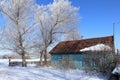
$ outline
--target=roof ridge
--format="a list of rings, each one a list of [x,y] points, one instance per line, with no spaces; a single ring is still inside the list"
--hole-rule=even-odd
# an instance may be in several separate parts
[[[91,38],[87,38],[79,40],[74,40],[62,41],[58,43],[66,42],[70,42],[77,41],[89,40],[94,39],[98,39],[110,37],[113,37],[113,35],[109,36],[99,37]]]

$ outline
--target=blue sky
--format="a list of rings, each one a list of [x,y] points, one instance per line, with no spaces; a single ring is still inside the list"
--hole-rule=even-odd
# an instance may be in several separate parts
[[[113,25],[114,21],[116,23],[115,25],[115,46],[118,48],[120,48],[120,23],[118,25],[117,23],[120,22],[120,4],[120,0],[69,0],[71,1],[73,6],[80,7],[79,14],[82,17],[80,21],[79,29],[80,33],[85,37],[83,38],[90,38],[97,37],[108,36],[113,34]],[[51,3],[54,1],[52,0],[37,0],[37,3],[39,4],[43,4],[47,5],[45,4]]]

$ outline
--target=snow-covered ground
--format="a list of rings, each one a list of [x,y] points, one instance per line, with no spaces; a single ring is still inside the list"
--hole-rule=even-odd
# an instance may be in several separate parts
[[[100,74],[96,73],[96,74],[93,72],[85,73],[84,71],[80,70],[67,70],[69,71],[63,70],[58,70],[51,67],[34,67],[36,66],[28,67],[18,67],[20,66],[12,67],[8,67],[8,60],[0,60],[0,80],[107,80],[107,77],[104,76]]]

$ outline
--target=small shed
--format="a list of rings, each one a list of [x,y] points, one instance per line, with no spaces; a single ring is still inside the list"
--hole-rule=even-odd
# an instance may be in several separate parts
[[[94,38],[88,39],[78,40],[68,41],[64,41],[59,43],[50,51],[51,57],[51,62],[53,66],[64,66],[68,67],[68,66],[72,68],[77,68],[81,69],[85,67],[85,63],[86,64],[93,66],[98,63],[96,62],[100,59],[95,58],[95,56],[92,55],[92,57],[94,57],[94,59],[89,57],[91,57],[91,54],[98,53],[102,54],[101,53],[101,51],[106,50],[106,51],[111,50],[113,49],[114,45],[114,41],[113,36],[107,36],[105,37]],[[101,57],[100,55],[99,57]]]

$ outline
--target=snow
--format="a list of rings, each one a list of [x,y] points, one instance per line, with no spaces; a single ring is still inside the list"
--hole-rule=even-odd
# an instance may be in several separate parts
[[[36,61],[40,61],[40,59],[26,59],[27,62]],[[15,61],[19,62],[22,62],[22,59],[12,59],[10,60],[14,62]]]
[[[119,65],[117,66],[116,66],[114,70],[113,69],[112,74],[120,74],[120,65]]]
[[[11,59],[11,62],[22,62],[22,59]],[[40,61],[40,59],[26,59],[27,62],[36,61]],[[0,59],[0,61],[4,62],[2,61],[8,61],[8,59]],[[50,59],[47,59],[47,61],[50,61]],[[41,60],[44,61],[44,59]]]
[[[61,70],[55,69],[52,67],[21,67],[17,66],[11,67],[8,66],[8,60],[2,60],[1,58],[0,63],[0,80],[107,80],[107,77],[102,75],[103,74],[93,72],[91,73],[92,72],[86,73],[85,71],[81,70],[67,70],[67,71],[63,69]]]
[[[111,47],[107,45],[103,44],[98,44],[93,46],[87,47],[86,48],[79,50],[82,51],[100,51],[111,50]]]

